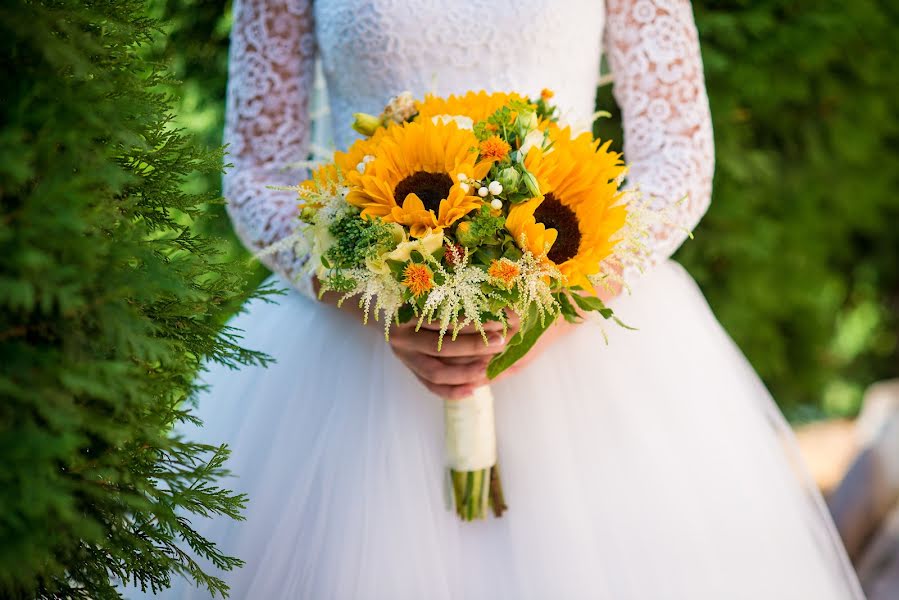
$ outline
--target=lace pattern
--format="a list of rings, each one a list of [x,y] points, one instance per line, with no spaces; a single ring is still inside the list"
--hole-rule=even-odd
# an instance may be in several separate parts
[[[648,250],[650,263],[657,263],[669,257],[683,242],[705,213],[710,202],[714,161],[713,136],[697,33],[690,3],[677,0],[608,0],[605,47],[614,78],[613,92],[623,116],[625,158],[630,164],[627,184],[638,187],[654,208],[664,210],[665,219],[654,226]]]
[[[294,192],[266,189],[271,185],[294,185],[303,179],[303,173],[284,166],[306,159],[310,128],[308,107],[313,85],[316,44],[310,2],[306,0],[235,0],[233,8],[233,26],[229,56],[229,74],[226,112],[225,139],[233,165],[223,179],[223,193],[228,202],[228,211],[238,236],[251,252],[258,252],[293,232],[297,200]],[[300,291],[312,295],[311,280],[307,277],[297,277],[306,258],[286,249],[261,258],[269,268],[296,284]]]
[[[711,125],[697,35],[689,2],[678,0],[607,0],[606,4],[592,0],[461,0],[450,7],[442,0],[332,0],[313,4],[311,0],[234,0],[225,139],[234,165],[222,181],[229,212],[241,241],[256,252],[292,233],[297,204],[293,193],[266,189],[266,185],[295,185],[304,173],[284,170],[283,165],[307,159],[310,134],[309,100],[313,92],[315,61],[319,46],[332,108],[334,133],[340,147],[350,143],[347,126],[350,110],[378,112],[391,94],[407,89],[420,96],[429,91],[445,94],[476,88],[512,90],[535,94],[543,87],[550,87],[569,118],[592,113],[602,42],[615,76],[614,94],[621,108],[625,131],[625,157],[631,165],[627,184],[637,186],[658,208],[668,208],[668,219],[654,227],[648,250],[652,263],[671,256],[709,205],[714,156]],[[285,250],[262,258],[269,267],[294,282],[303,293],[311,294],[310,278],[298,278],[306,258]]]

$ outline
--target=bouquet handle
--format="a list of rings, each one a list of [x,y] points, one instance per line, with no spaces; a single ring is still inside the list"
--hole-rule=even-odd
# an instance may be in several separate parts
[[[499,517],[506,508],[497,470],[497,450],[493,395],[489,385],[476,388],[470,396],[457,400],[444,399],[445,433],[446,452],[452,490],[452,498],[455,509],[460,518],[466,521],[486,518],[488,509],[492,508],[495,515]]]

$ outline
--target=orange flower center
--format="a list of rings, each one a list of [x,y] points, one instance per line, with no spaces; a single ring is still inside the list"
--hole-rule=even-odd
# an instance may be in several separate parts
[[[494,260],[488,269],[488,275],[503,282],[507,286],[519,275],[520,271],[519,267],[507,259]]]
[[[481,160],[500,161],[505,159],[508,155],[511,149],[510,145],[497,135],[493,135],[480,143],[479,147]]]
[[[410,290],[415,297],[417,297],[431,290],[433,286],[433,274],[431,270],[428,266],[421,264],[411,263],[405,267],[403,284]]]
[[[401,205],[409,193],[415,193],[427,209],[437,214],[440,206],[440,202],[448,197],[453,181],[447,173],[432,173],[424,171],[419,171],[404,178],[395,186],[394,195],[396,202]]]
[[[546,101],[550,99],[554,96],[554,92],[548,88],[544,88],[543,90],[542,88],[540,95],[543,100]]]
[[[534,215],[536,222],[544,224],[548,228],[556,229],[558,233],[557,238],[546,257],[556,264],[561,264],[577,255],[580,246],[581,236],[577,219],[575,212],[569,207],[561,203],[552,193],[548,193],[535,211]]]

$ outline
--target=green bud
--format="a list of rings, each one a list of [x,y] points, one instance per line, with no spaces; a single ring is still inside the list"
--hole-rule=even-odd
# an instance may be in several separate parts
[[[529,171],[525,171],[522,177],[526,187],[529,193],[534,197],[539,196],[540,194],[539,186],[535,176],[531,173]]]
[[[377,129],[383,125],[381,118],[370,114],[362,113],[353,113],[354,120],[352,127],[354,130],[361,134],[369,137],[373,135]]]
[[[310,206],[305,206],[301,209],[299,217],[302,222],[308,223],[312,223],[314,218],[318,211],[314,208]]]
[[[478,238],[471,233],[471,223],[466,221],[458,224],[456,230],[456,241],[463,246],[470,248],[477,246],[479,242]]]
[[[517,190],[520,180],[520,176],[518,170],[513,167],[505,167],[499,174],[497,180],[503,186],[504,190],[512,191]]]
[[[537,128],[538,124],[538,118],[536,112],[532,111],[528,111],[518,115],[516,119],[516,125],[523,135]]]

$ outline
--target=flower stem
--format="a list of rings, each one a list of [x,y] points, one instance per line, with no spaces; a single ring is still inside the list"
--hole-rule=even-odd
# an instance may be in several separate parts
[[[496,517],[501,517],[503,513],[508,507],[505,502],[497,464],[491,469],[489,486],[490,496],[490,504]]]
[[[492,508],[494,515],[500,517],[507,507],[504,500],[497,470],[495,466],[484,470],[460,472],[451,470],[452,489],[457,515],[464,521],[487,518],[488,509]]]

